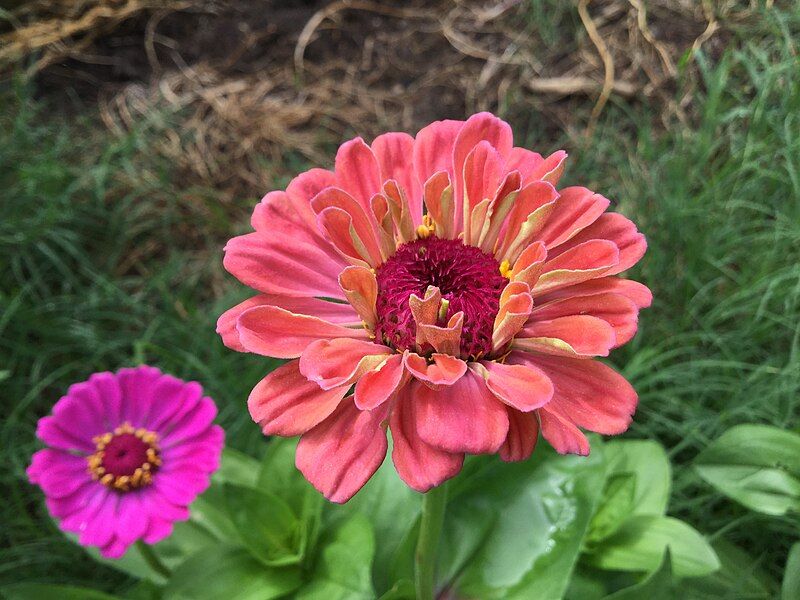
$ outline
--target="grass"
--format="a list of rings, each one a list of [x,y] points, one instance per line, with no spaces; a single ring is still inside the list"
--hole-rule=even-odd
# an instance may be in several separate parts
[[[660,133],[651,128],[647,107],[609,106],[591,140],[555,140],[573,155],[566,183],[582,183],[605,193],[646,232],[651,249],[634,275],[654,289],[655,305],[642,315],[640,335],[613,357],[640,392],[641,404],[630,436],[658,439],[669,448],[676,479],[669,511],[712,536],[723,536],[745,548],[778,581],[789,544],[800,535],[796,520],[757,517],[721,497],[694,475],[690,462],[701,448],[736,423],[756,422],[797,429],[800,410],[800,80],[795,43],[800,31],[800,17],[771,11],[754,28],[738,33],[722,59],[714,63],[698,55],[704,86],[692,96],[692,122]],[[35,447],[35,424],[69,384],[97,371],[145,361],[182,377],[201,381],[220,406],[220,419],[233,446],[249,450],[264,442],[244,410],[246,394],[268,367],[262,359],[225,351],[213,330],[217,315],[246,293],[221,271],[221,248],[226,238],[245,229],[253,197],[221,205],[213,191],[186,187],[171,167],[152,158],[147,144],[170,124],[155,119],[124,139],[110,139],[91,120],[62,120],[21,84],[0,99],[0,393],[5,407],[0,436],[3,453],[0,482],[7,497],[0,507],[0,584],[24,580],[82,584],[109,590],[126,583],[120,575],[92,564],[51,525],[38,494],[27,483],[23,472]],[[542,148],[534,126],[517,141]],[[513,106],[512,115],[524,112],[525,106]]]

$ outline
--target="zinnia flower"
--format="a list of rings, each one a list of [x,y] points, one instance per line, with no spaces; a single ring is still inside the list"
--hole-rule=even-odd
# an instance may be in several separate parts
[[[188,505],[208,487],[211,474],[218,468],[224,437],[223,429],[212,423],[217,411],[214,402],[203,394],[201,386],[195,382],[187,383],[149,366],[93,374],[89,380],[70,386],[67,394],[54,405],[53,414],[38,420],[37,435],[48,447],[35,453],[27,472],[31,482],[40,486],[45,493],[47,507],[63,530],[78,534],[80,544],[99,547],[104,556],[117,559],[138,539],[152,545],[170,535],[175,521],[188,519]]]
[[[231,239],[226,247],[224,267],[242,282],[261,292],[220,316],[217,330],[231,349],[292,360],[262,379],[247,401],[251,415],[267,435],[300,436],[295,463],[313,485],[334,502],[346,502],[372,475],[387,454],[387,425],[393,440],[392,459],[401,478],[412,488],[423,492],[460,472],[465,454],[499,453],[506,462],[526,459],[533,451],[539,432],[561,453],[589,454],[589,444],[581,429],[616,435],[628,429],[638,396],[626,380],[607,365],[591,360],[630,340],[637,329],[638,310],[651,304],[651,294],[644,285],[615,276],[638,262],[647,244],[632,222],[618,213],[606,213],[610,200],[583,187],[556,188],[567,154],[561,150],[547,157],[513,145],[510,125],[488,113],[479,113],[466,120],[433,122],[415,136],[391,132],[377,137],[370,146],[358,137],[340,146],[333,171],[314,168],[293,179],[285,191],[269,192],[252,214],[254,232]]]

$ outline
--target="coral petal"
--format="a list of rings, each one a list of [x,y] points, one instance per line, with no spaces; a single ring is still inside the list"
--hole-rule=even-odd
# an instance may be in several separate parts
[[[275,435],[292,436],[304,433],[324,420],[335,410],[347,392],[346,386],[327,391],[321,389],[316,383],[308,381],[299,370],[299,361],[295,360],[277,368],[258,383],[248,397],[248,409],[253,420],[261,426],[265,435]]]
[[[464,457],[463,453],[449,453],[425,442],[418,434],[414,386],[408,386],[402,393],[391,415],[390,426],[393,441],[392,460],[402,480],[413,489],[423,493],[458,474],[462,468]]]
[[[381,424],[387,414],[385,410],[361,411],[356,408],[352,399],[348,399],[327,419],[301,437],[296,454],[296,466],[314,487],[329,500],[336,503],[344,503],[360,490],[385,459],[388,444],[385,431]]]
[[[237,322],[237,328],[240,340],[245,349],[254,353],[277,358],[295,358],[301,355],[303,351],[312,342],[322,339],[349,338],[364,339],[368,336],[363,328],[351,329],[327,322],[315,317],[296,314],[275,306],[257,306],[242,313]]]
[[[420,437],[429,444],[449,452],[479,454],[496,452],[504,442],[508,431],[508,418],[506,408],[488,389],[483,378],[468,370],[465,375],[452,385],[435,390],[423,385],[417,386],[415,420]]]

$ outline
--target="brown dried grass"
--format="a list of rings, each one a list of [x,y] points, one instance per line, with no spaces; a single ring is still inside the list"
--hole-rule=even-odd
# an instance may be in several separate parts
[[[356,133],[368,137],[388,128],[410,130],[439,117],[460,117],[478,110],[502,110],[513,93],[515,110],[538,111],[555,136],[560,129],[574,135],[590,132],[609,101],[647,102],[662,122],[685,118],[693,77],[689,68],[683,102],[675,100],[680,57],[721,40],[719,20],[735,15],[735,5],[687,0],[578,0],[577,7],[551,4],[564,12],[561,25],[547,37],[538,27],[529,5],[519,0],[410,2],[402,4],[367,0],[339,0],[305,8],[253,8],[256,3],[203,0],[64,0],[27,4],[15,14],[14,29],[0,36],[0,68],[8,67],[27,56],[36,56],[28,70],[46,76],[47,70],[66,61],[89,68],[100,52],[98,42],[112,38],[120,24],[139,18],[141,45],[148,68],[127,84],[104,86],[98,98],[102,119],[111,130],[122,134],[154,115],[169,115],[176,124],[159,138],[154,150],[179,166],[189,181],[214,187],[231,195],[250,195],[265,188],[263,159],[281,164],[290,152],[322,165],[332,162],[328,145]],[[226,20],[235,25],[235,44],[220,57],[199,47],[192,26],[198,15],[205,15],[206,23]],[[169,20],[169,34],[161,31]]]

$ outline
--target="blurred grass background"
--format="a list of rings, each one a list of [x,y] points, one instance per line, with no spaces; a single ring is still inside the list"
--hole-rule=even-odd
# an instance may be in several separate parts
[[[779,581],[789,544],[800,535],[797,521],[754,515],[720,496],[696,477],[689,465],[700,449],[734,424],[754,421],[797,430],[800,400],[800,8],[796,3],[704,3],[699,11],[680,3],[650,3],[652,45],[640,26],[640,2],[519,2],[458,4],[448,13],[436,2],[401,10],[382,3],[361,20],[325,2],[286,3],[256,24],[252,13],[218,4],[185,2],[168,10],[143,2],[107,3],[132,9],[117,20],[91,21],[86,29],[22,51],[13,45],[27,25],[51,23],[31,5],[6,16],[0,56],[6,67],[0,95],[0,391],[2,406],[0,481],[5,497],[0,507],[0,581],[52,581],[112,589],[126,583],[121,575],[92,563],[50,523],[39,494],[27,484],[24,471],[36,445],[34,427],[69,384],[96,372],[142,362],[202,383],[218,404],[230,445],[252,451],[264,442],[244,409],[249,390],[271,365],[265,359],[226,351],[213,330],[218,314],[248,294],[221,269],[224,240],[247,229],[250,208],[265,191],[282,187],[293,173],[313,163],[331,167],[335,144],[348,136],[393,128],[414,131],[429,120],[491,108],[512,122],[517,143],[544,152],[566,147],[571,156],[564,184],[584,184],[606,195],[645,232],[651,249],[632,275],[654,290],[655,304],[641,315],[639,336],[612,357],[640,392],[640,407],[628,436],[657,439],[669,449],[676,477],[669,511],[710,536],[734,541]],[[422,51],[436,51],[428,30],[410,26],[439,14],[451,58],[421,59],[401,65],[383,49],[400,35],[422,40]],[[232,62],[229,44],[216,33],[176,58],[182,47],[167,40],[195,40],[220,20],[252,41]],[[598,103],[609,67],[602,49],[616,61],[616,82],[604,107]],[[345,51],[371,45],[370,63],[347,70]],[[63,1],[58,19],[80,19],[79,3]],[[562,87],[555,94],[534,83],[551,79]],[[606,45],[597,48],[588,32],[594,27]],[[322,9],[324,18],[310,34],[307,26]],[[273,49],[277,64],[258,62]],[[299,72],[297,48],[306,43]],[[279,78],[288,69],[295,79]]]

